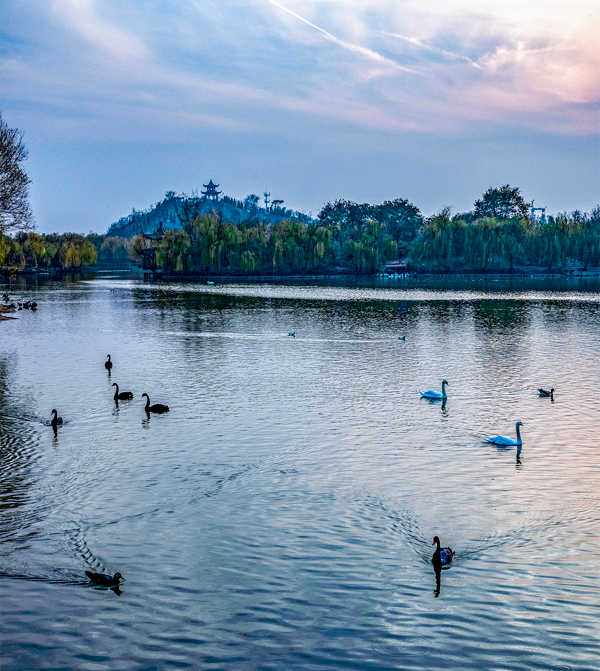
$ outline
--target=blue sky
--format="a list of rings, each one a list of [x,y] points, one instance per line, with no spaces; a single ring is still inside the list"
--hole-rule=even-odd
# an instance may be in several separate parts
[[[239,198],[268,190],[288,207],[316,214],[325,202],[339,198],[372,203],[406,197],[429,216],[447,205],[463,212],[489,187],[508,183],[553,212],[594,207],[600,200],[600,9],[596,0],[546,1],[433,0],[429,2],[374,0],[250,0],[246,1],[174,0],[168,3],[146,0],[3,0],[1,30],[1,109],[8,124],[23,130],[30,155],[26,167],[33,180],[31,199],[39,231],[104,231],[117,218],[161,200],[167,190],[189,193],[212,178],[228,195]]]

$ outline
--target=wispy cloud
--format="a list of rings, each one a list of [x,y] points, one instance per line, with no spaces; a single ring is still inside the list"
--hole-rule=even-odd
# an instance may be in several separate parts
[[[549,10],[540,13],[513,0],[500,8],[470,0],[434,0],[428,5],[412,0],[400,5],[393,0],[257,0],[219,3],[214,0],[173,0],[168,9],[134,0],[125,7],[116,0],[55,0],[40,11],[36,0],[9,0],[23,22],[16,34],[26,46],[13,53],[6,49],[2,65],[5,84],[12,97],[67,111],[74,126],[80,109],[95,110],[93,116],[126,134],[133,131],[124,121],[142,113],[146,121],[134,130],[137,135],[152,127],[150,110],[155,110],[157,127],[164,118],[179,119],[183,136],[196,121],[217,128],[270,127],[279,111],[305,115],[308,123],[341,121],[387,133],[409,128],[425,132],[467,132],[471,121],[532,127],[586,133],[597,129],[600,53],[594,31],[599,19],[587,17],[589,0],[576,0],[567,14],[556,0],[550,0]],[[114,118],[109,113],[117,104],[123,112]],[[341,48],[336,58],[330,45]],[[82,123],[90,127],[90,113]]]
[[[401,64],[396,61],[366,47],[351,43],[340,39],[286,7],[273,0],[266,0],[269,2],[320,32],[329,40],[346,49],[361,56],[381,64],[390,66],[401,71],[414,74],[419,74],[418,72]]]
[[[407,42],[422,49],[438,54],[450,59],[464,61],[477,68],[481,67],[478,63],[466,56],[431,46],[424,43],[420,40],[413,37],[409,37],[393,33],[382,31],[382,34],[390,36]]]
[[[137,60],[147,58],[149,51],[143,41],[135,34],[135,30],[130,26],[130,30],[119,28],[100,17],[94,0],[54,0],[53,9],[63,22],[88,43],[102,52],[105,58],[112,59],[132,59]]]

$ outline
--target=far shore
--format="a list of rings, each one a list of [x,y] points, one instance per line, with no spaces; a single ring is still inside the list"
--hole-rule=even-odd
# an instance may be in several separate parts
[[[250,282],[325,280],[377,279],[383,281],[404,281],[424,279],[510,279],[575,278],[600,277],[600,267],[576,268],[571,267],[551,269],[536,267],[517,268],[504,271],[499,270],[479,271],[465,269],[453,270],[412,269],[402,273],[393,273],[382,271],[374,273],[353,273],[340,270],[333,272],[303,274],[297,273],[270,273],[266,274],[248,273],[205,272],[169,274],[163,273],[159,270],[153,273],[144,270],[138,266],[122,264],[100,264],[92,266],[85,266],[77,268],[66,268],[20,269],[0,267],[0,278],[35,276],[42,277],[57,275],[119,271],[125,271],[142,274],[150,279],[169,282],[239,281]]]

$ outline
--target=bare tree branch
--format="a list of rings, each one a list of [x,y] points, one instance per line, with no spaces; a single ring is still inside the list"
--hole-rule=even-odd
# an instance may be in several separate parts
[[[0,233],[15,231],[32,230],[34,226],[33,214],[28,201],[30,180],[20,164],[28,157],[28,152],[23,142],[23,133],[17,129],[10,129],[0,114]]]

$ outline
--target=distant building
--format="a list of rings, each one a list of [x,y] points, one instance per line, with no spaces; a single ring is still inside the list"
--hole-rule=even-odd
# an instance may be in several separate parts
[[[213,183],[211,178],[207,185],[203,185],[206,190],[202,192],[203,199],[208,200],[219,200],[219,196],[223,191],[217,191],[218,184]]]

